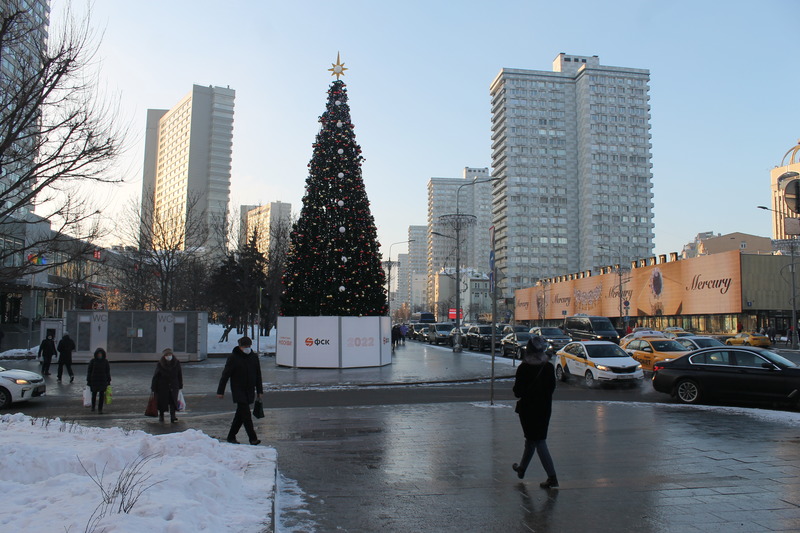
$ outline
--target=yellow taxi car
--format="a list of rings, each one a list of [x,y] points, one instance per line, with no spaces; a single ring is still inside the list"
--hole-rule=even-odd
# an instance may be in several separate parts
[[[674,360],[690,352],[685,347],[673,339],[668,338],[663,337],[649,337],[631,338],[625,344],[621,346],[631,357],[641,363],[643,370],[652,371],[654,363]]]
[[[772,345],[768,337],[755,332],[741,332],[725,341],[725,344],[730,345],[744,345],[762,347],[768,347]]]

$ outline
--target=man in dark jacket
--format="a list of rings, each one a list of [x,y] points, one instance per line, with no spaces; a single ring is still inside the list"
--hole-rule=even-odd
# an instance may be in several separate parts
[[[42,375],[50,375],[49,369],[51,364],[52,358],[57,352],[55,343],[51,335],[48,335],[41,343],[38,352],[38,357],[42,359]]]
[[[258,356],[251,348],[252,342],[249,337],[242,337],[227,359],[218,387],[217,394],[218,398],[223,398],[227,382],[230,378],[230,385],[233,402],[237,405],[236,412],[227,437],[227,442],[237,444],[236,436],[243,424],[251,445],[258,445],[261,441],[257,438],[250,411],[250,404],[254,403],[256,396],[260,400],[263,394],[262,376]]]
[[[74,374],[71,366],[72,362],[72,353],[76,348],[74,341],[65,333],[59,342],[57,348],[59,355],[57,376],[57,380],[60,384],[62,378],[64,366],[66,366],[70,379],[71,384],[74,380]]]

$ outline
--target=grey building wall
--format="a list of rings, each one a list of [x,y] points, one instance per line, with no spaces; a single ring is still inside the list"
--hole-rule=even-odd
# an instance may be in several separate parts
[[[74,310],[67,312],[66,329],[75,342],[77,348],[73,356],[74,362],[84,362],[89,361],[98,347],[105,348],[109,361],[157,361],[161,356],[162,349],[171,348],[180,361],[199,361],[207,358],[207,313],[191,311],[179,312],[137,311],[106,311]]]

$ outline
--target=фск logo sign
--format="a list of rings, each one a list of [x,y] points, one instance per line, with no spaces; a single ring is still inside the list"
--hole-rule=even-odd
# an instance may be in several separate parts
[[[309,337],[305,339],[305,342],[306,346],[321,345],[330,345],[330,340],[328,339],[314,339],[310,337]]]

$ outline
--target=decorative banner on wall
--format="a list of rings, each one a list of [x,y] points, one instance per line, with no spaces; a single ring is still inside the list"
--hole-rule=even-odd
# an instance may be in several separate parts
[[[301,367],[326,368],[335,368],[340,367],[339,352],[339,317],[320,316],[318,317],[297,317],[295,342],[296,346],[296,366]]]
[[[387,365],[392,363],[391,335],[391,322],[389,316],[369,317],[338,317],[334,316],[294,317],[278,317],[276,361],[277,365],[301,368],[339,368],[372,367]]]
[[[517,321],[553,320],[576,314],[599,315],[611,317],[620,317],[620,302],[629,302],[629,316],[634,317],[665,315],[728,314],[740,313],[742,309],[741,284],[741,257],[738,249],[728,252],[642,267],[623,272],[620,297],[620,275],[616,272],[555,283],[549,283],[516,291],[516,310],[515,317]]]

